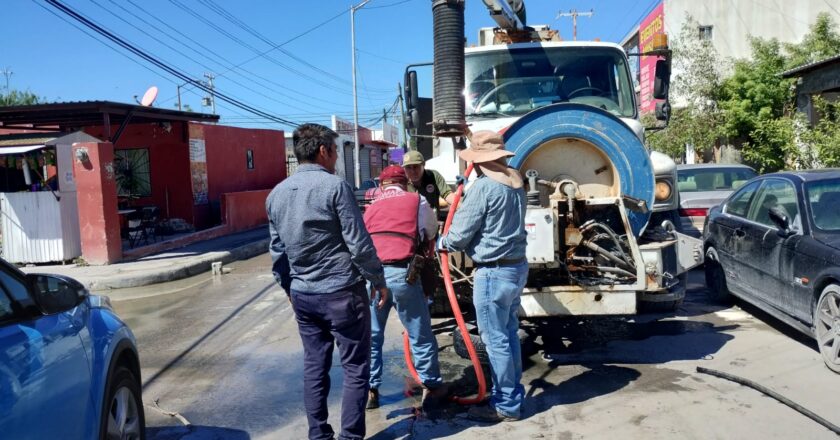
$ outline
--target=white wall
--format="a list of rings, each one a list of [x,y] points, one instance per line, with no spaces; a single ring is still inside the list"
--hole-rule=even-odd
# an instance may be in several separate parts
[[[840,25],[840,0],[666,0],[664,10],[666,34],[676,36],[680,31],[687,12],[701,25],[713,25],[713,44],[723,58],[749,58],[751,51],[748,35],[767,39],[775,38],[782,42],[793,43],[799,42],[814,23],[818,14],[822,12],[830,13],[836,24]]]

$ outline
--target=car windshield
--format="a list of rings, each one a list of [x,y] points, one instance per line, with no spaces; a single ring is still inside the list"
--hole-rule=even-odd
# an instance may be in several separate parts
[[[636,112],[628,67],[623,53],[617,49],[606,47],[540,47],[468,54],[465,61],[465,94],[468,116],[518,116],[540,107],[561,102],[588,104],[610,112],[618,116],[633,117]]]
[[[813,223],[817,228],[825,232],[840,233],[840,195],[840,179],[828,179],[805,183],[805,187],[812,217]]]
[[[756,174],[753,170],[744,168],[726,168],[711,167],[707,168],[678,169],[678,189],[680,193],[693,192],[716,191],[731,191],[737,189],[748,180],[756,176]]]

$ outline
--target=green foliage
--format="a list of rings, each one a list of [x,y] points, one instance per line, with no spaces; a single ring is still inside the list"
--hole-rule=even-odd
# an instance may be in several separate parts
[[[745,159],[761,173],[776,171],[786,167],[786,158],[797,155],[795,129],[795,122],[793,118],[786,116],[776,118],[767,118],[761,121],[750,133],[750,142],[743,145],[742,151]]]
[[[0,91],[0,107],[9,106],[32,105],[42,103],[45,99],[27,91],[10,90],[5,92]]]
[[[819,118],[818,122],[812,127],[804,130],[800,133],[799,139],[805,151],[816,159],[804,165],[809,168],[821,165],[827,167],[840,167],[840,104],[832,104],[819,97],[814,97],[813,102]]]
[[[743,140],[752,145],[756,145],[757,140],[752,137],[752,132],[767,122],[783,116],[785,105],[793,99],[792,88],[794,80],[782,78],[779,74],[784,70],[785,60],[779,41],[751,38],[752,55],[750,60],[739,60],[734,63],[732,75],[724,81],[720,101],[720,105],[725,114],[725,129],[728,136]]]
[[[836,24],[828,13],[820,13],[817,17],[815,24],[811,28],[808,34],[804,36],[802,41],[797,44],[784,44],[785,50],[788,54],[785,68],[790,69],[814,62],[823,60],[840,54],[840,35],[836,28]]]
[[[697,31],[698,23],[688,14],[679,34],[671,43],[673,54],[672,62],[674,73],[672,92],[678,104],[673,112],[667,128],[648,134],[648,141],[651,148],[671,156],[683,156],[686,144],[692,144],[697,152],[709,151],[722,134],[722,114],[715,103],[722,81],[720,57],[709,40],[699,40]],[[647,126],[653,125],[653,115],[646,115],[642,122]]]

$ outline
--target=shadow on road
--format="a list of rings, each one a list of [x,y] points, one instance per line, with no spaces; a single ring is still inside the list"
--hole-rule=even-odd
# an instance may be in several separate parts
[[[247,433],[243,431],[235,429],[217,427],[190,425],[191,426],[169,427],[146,427],[146,440],[178,440],[187,438],[193,440],[214,440],[218,439],[233,440],[250,440],[251,436]]]

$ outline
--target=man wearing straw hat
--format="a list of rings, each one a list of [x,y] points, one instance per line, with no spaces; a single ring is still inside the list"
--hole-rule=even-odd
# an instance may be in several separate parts
[[[521,349],[518,337],[518,309],[528,273],[526,254],[526,233],[524,227],[526,197],[521,176],[518,171],[507,166],[506,159],[514,154],[505,150],[502,137],[493,131],[478,131],[471,136],[471,147],[458,153],[462,160],[473,163],[478,176],[454,216],[450,231],[440,239],[439,248],[466,252],[475,264],[473,298],[481,340],[485,345],[491,367],[493,385],[489,404],[471,408],[468,413],[471,419],[488,422],[512,421],[520,419],[524,388],[521,383],[522,371]]]

